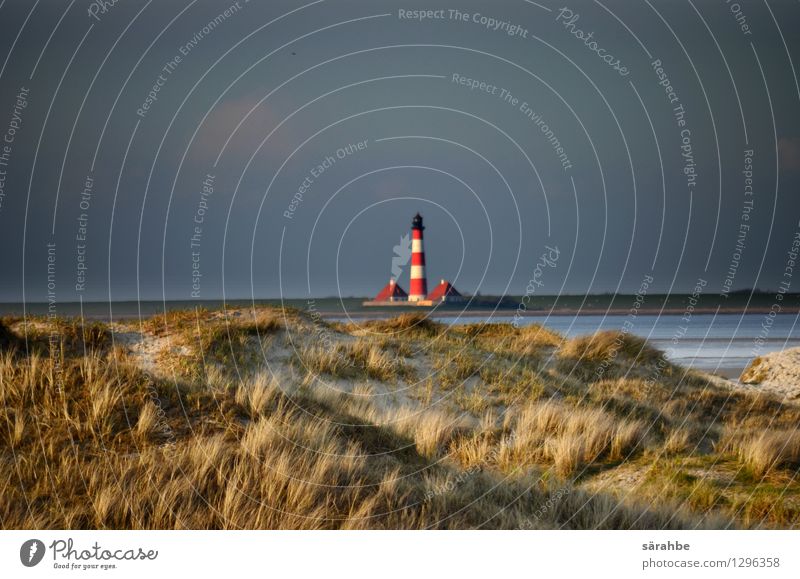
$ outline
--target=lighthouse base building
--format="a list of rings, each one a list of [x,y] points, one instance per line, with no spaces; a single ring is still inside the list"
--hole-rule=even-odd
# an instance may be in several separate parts
[[[458,292],[452,284],[446,280],[442,279],[439,285],[425,298],[433,304],[438,303],[460,303],[465,301],[464,296]]]
[[[408,295],[396,282],[392,277],[389,282],[374,299],[375,302],[408,302]]]

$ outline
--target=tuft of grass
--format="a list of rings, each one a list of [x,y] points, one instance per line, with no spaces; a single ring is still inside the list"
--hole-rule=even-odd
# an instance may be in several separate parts
[[[185,315],[167,315],[167,322],[175,325],[168,331],[176,335],[176,343],[188,352],[187,356],[168,357],[163,363],[172,365],[183,377],[195,380],[199,378],[205,368],[214,364],[229,368],[250,371],[256,369],[263,360],[264,350],[273,338],[284,327],[280,315],[280,309],[251,309],[249,313],[236,311],[225,316],[212,314],[202,309],[190,313],[195,315],[194,319]],[[145,324],[153,328],[153,318]],[[163,325],[157,333],[167,331]]]
[[[496,404],[495,400],[482,393],[476,389],[471,389],[468,391],[462,391],[456,394],[454,401],[458,406],[471,413],[478,416],[483,414],[491,407]]]
[[[531,346],[540,347],[559,347],[564,342],[564,338],[558,333],[540,324],[532,324],[522,327],[519,333],[519,341]]]
[[[452,417],[439,412],[429,410],[414,419],[406,428],[412,428],[417,451],[424,457],[435,458],[453,439],[458,431],[458,424]]]
[[[697,480],[692,488],[688,498],[689,505],[696,511],[704,512],[708,512],[722,505],[726,501],[714,482],[704,478]]]
[[[731,509],[737,513],[746,526],[758,527],[773,527],[787,529],[797,528],[800,523],[800,507],[795,500],[787,501],[785,484],[772,486],[761,484],[753,490],[742,495],[735,497]]]
[[[796,472],[800,469],[800,433],[796,430],[772,430],[766,429],[743,432],[737,429],[727,432],[720,443],[720,449],[734,452],[742,463],[749,467],[756,476],[764,477],[780,469],[790,469]]]
[[[255,420],[262,416],[268,414],[269,410],[273,408],[276,401],[279,397],[280,387],[276,378],[263,371],[258,373],[249,380],[241,382],[238,386],[235,393],[235,400],[244,410],[251,420]]]
[[[376,336],[372,341],[383,350],[392,355],[407,358],[413,357],[416,353],[413,343],[399,339],[395,339],[387,336]]]
[[[433,368],[439,381],[443,387],[448,387],[462,383],[470,378],[479,374],[482,366],[482,361],[478,359],[475,355],[465,349],[461,349],[454,353],[439,357],[434,361]]]
[[[383,320],[372,320],[359,325],[361,327],[378,334],[390,334],[397,338],[430,337],[440,334],[443,330],[443,326],[439,323],[430,320],[426,315],[419,313],[404,313],[399,316]]]
[[[655,363],[663,359],[662,353],[648,345],[645,340],[627,333],[616,331],[603,331],[592,335],[577,337],[565,342],[559,350],[560,357],[599,363],[619,358],[623,358],[640,363]]]
[[[37,352],[50,354],[56,351],[61,355],[68,355],[73,356],[107,351],[112,344],[111,333],[107,326],[99,322],[89,322],[76,318],[64,318],[28,317],[22,324],[27,335],[29,348]],[[0,342],[8,341],[6,349],[15,347],[20,351],[25,349],[25,342],[16,333],[6,329],[5,336],[0,336]]]
[[[303,344],[296,352],[295,363],[314,375],[328,375],[340,378],[349,378],[366,377],[383,381],[396,381],[400,379],[413,377],[413,369],[404,362],[368,339],[362,339],[351,343],[338,343],[332,348],[309,344]]]
[[[395,381],[401,378],[406,378],[412,375],[411,369],[401,360],[377,345],[365,340],[360,340],[351,346],[347,354],[354,361],[355,365],[364,369],[368,377],[383,381]]]
[[[627,459],[629,454],[640,448],[644,440],[646,430],[646,425],[642,421],[636,420],[618,420],[614,430],[609,455],[610,460],[617,461]]]
[[[159,416],[157,407],[152,401],[148,400],[141,407],[136,425],[136,434],[139,440],[146,441],[155,433]]]
[[[453,332],[461,333],[473,338],[500,338],[519,335],[519,330],[509,323],[473,323],[469,324],[460,324],[453,327]]]
[[[513,428],[512,443],[504,450],[503,461],[507,464],[520,464],[553,463],[557,474],[563,478],[573,474],[588,464],[602,460],[617,461],[628,457],[637,450],[641,450],[644,442],[645,425],[640,421],[622,420],[600,409],[592,408],[570,407],[560,402],[532,402],[521,410],[516,417],[507,418],[506,428]]]
[[[664,443],[663,450],[667,455],[678,454],[684,452],[690,447],[691,433],[689,429],[685,427],[682,427],[671,430]]]
[[[193,330],[197,327],[198,322],[208,321],[210,317],[210,311],[203,307],[198,307],[194,309],[178,310],[170,310],[151,317],[142,322],[142,326],[145,331],[156,335]]]
[[[450,458],[458,462],[460,466],[467,469],[471,469],[477,467],[486,467],[494,465],[497,452],[497,447],[496,443],[491,436],[482,433],[476,435],[458,438],[453,443],[450,449]]]
[[[574,436],[563,436],[547,440],[545,448],[545,454],[552,460],[556,474],[565,479],[579,470],[584,464],[592,459],[590,452],[582,438]]]
[[[531,324],[519,328],[507,323],[490,323],[488,324],[469,324],[462,326],[454,326],[453,333],[456,337],[465,336],[474,345],[513,362],[519,362],[521,358],[526,357],[541,358],[547,351],[559,346],[563,343],[563,336],[539,324]]]
[[[280,316],[280,310],[276,309],[257,309],[251,310],[246,314],[243,314],[244,320],[229,317],[225,320],[229,325],[233,327],[235,332],[244,333],[244,334],[262,336],[269,335],[284,329],[284,324]]]

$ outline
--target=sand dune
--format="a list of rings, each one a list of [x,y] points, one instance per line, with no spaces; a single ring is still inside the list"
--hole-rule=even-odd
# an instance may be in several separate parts
[[[742,375],[741,380],[742,384],[755,385],[760,389],[790,400],[800,399],[800,348],[792,348],[779,352],[773,353],[754,359]]]

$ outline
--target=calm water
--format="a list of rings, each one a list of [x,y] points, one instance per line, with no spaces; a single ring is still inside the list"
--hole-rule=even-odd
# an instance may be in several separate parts
[[[642,315],[637,318],[631,333],[647,339],[653,346],[667,353],[669,359],[679,364],[736,378],[753,357],[788,348],[800,346],[800,321],[797,315],[779,315],[773,318],[760,314],[726,314],[722,315],[694,315],[688,324],[678,315]],[[581,315],[577,316],[534,316],[523,318],[520,325],[536,323],[542,324],[569,337],[590,334],[600,330],[621,330],[627,318],[623,316],[608,316]],[[445,318],[439,320],[445,323],[472,323],[488,321],[485,317],[466,317],[457,320]],[[761,326],[771,320],[773,324],[766,330]],[[755,340],[760,336],[766,336],[760,346]],[[508,321],[508,318],[494,318],[496,322]]]

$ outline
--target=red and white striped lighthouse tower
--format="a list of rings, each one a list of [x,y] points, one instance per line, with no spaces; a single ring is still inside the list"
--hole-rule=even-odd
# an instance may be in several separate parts
[[[425,270],[425,259],[423,243],[423,232],[422,217],[418,212],[412,220],[412,246],[409,295],[408,296],[408,301],[418,301],[425,300],[427,296],[427,286]]]

